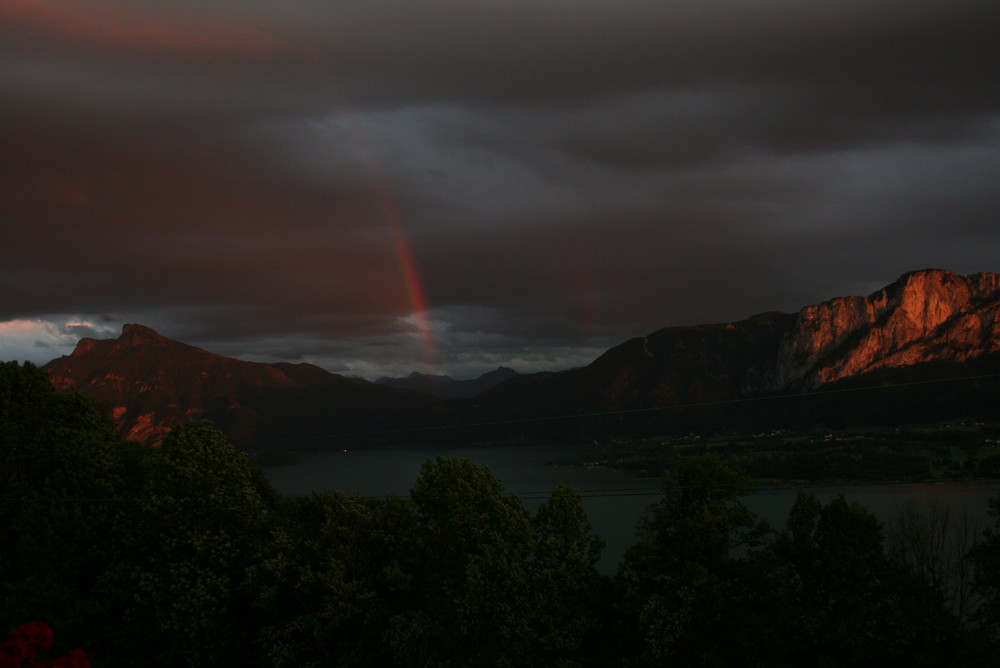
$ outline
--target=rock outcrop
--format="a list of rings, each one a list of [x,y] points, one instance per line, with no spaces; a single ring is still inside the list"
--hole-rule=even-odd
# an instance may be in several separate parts
[[[108,405],[117,424],[126,437],[141,442],[158,442],[173,426],[194,419],[211,419],[224,426],[235,441],[251,440],[255,432],[256,412],[243,405],[242,397],[248,387],[289,388],[351,382],[344,378],[309,364],[267,364],[235,360],[167,338],[142,325],[126,324],[119,339],[98,340],[87,338],[80,341],[72,354],[49,362],[43,368],[57,389],[75,388]]]
[[[1000,350],[1000,274],[980,273],[965,277],[941,270],[922,270],[906,274],[892,284],[866,297],[842,297],[802,309],[778,350],[773,390],[814,389],[824,384],[887,367],[902,367],[935,360],[958,362]]]

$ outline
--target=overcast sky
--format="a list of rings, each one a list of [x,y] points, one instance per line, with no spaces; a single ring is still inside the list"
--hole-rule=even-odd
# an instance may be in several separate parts
[[[1000,6],[996,0],[689,1],[648,0],[397,0],[0,0],[0,358],[44,362],[70,352],[80,336],[116,337],[124,323],[143,323],[170,337],[245,360],[314,362],[333,372],[372,378],[424,370],[467,378],[504,364],[523,372],[581,366],[612,345],[666,326],[735,321],[769,309],[790,312],[835,296],[869,293],[910,270],[935,266],[961,273],[1000,271]]]

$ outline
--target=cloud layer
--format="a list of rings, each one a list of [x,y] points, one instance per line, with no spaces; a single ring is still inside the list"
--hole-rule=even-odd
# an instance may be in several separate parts
[[[0,125],[2,132],[0,322],[39,321],[60,333],[66,322],[140,323],[214,351],[250,359],[305,359],[336,371],[373,377],[430,368],[466,377],[505,363],[524,371],[580,365],[610,344],[669,325],[735,320],[763,310],[790,310],[836,295],[867,292],[912,269],[933,266],[964,273],[996,270],[1000,240],[1000,7],[994,2],[717,2],[408,2],[380,0],[333,2],[14,0],[0,4]],[[39,362],[66,352],[74,334],[36,335],[42,347],[19,347],[9,325],[0,327],[0,358],[32,351]],[[424,351],[416,309],[426,304],[436,344],[433,360]]]

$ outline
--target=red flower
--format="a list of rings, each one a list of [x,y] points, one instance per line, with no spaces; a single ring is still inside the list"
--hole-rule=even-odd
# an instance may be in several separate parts
[[[77,648],[70,652],[68,656],[61,657],[57,659],[36,663],[30,668],[92,668],[92,664],[86,653],[83,649]]]
[[[26,639],[18,635],[18,629],[10,631],[10,640],[0,644],[0,668],[19,668],[25,660],[34,660],[38,652]]]
[[[69,657],[69,668],[91,668],[92,666],[91,662],[88,657],[86,651],[80,648],[76,648],[71,651]]]
[[[38,648],[47,649],[52,645],[54,634],[47,624],[40,622],[30,622],[10,631],[9,640],[0,645],[0,668],[92,668],[92,664],[84,650],[78,648],[71,651],[69,655],[55,659],[35,661],[38,654]],[[25,666],[25,660],[30,662]]]
[[[54,634],[48,624],[41,622],[29,622],[24,624],[17,629],[13,630],[12,634],[24,639],[28,643],[42,649],[48,649],[52,645],[54,638]]]

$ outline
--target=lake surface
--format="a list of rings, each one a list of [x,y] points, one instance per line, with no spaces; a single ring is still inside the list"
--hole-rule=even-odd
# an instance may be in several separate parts
[[[507,492],[517,494],[533,513],[558,483],[570,484],[580,490],[593,530],[605,540],[606,544],[599,567],[604,573],[613,573],[628,546],[635,542],[635,523],[646,508],[660,498],[658,479],[635,479],[624,473],[600,467],[550,466],[549,463],[593,454],[596,460],[603,451],[600,446],[523,446],[475,447],[434,450],[376,450],[301,454],[294,465],[267,469],[268,478],[278,491],[285,494],[304,494],[335,489],[367,496],[408,495],[418,475],[423,462],[436,456],[463,457],[488,467],[503,482]],[[743,501],[762,518],[779,528],[784,527],[788,511],[800,490],[815,495],[824,502],[839,494],[870,508],[881,521],[888,522],[907,504],[928,502],[935,499],[957,512],[966,512],[984,526],[992,522],[988,516],[988,500],[1000,494],[1000,482],[952,483],[835,486],[778,486],[761,488]]]

